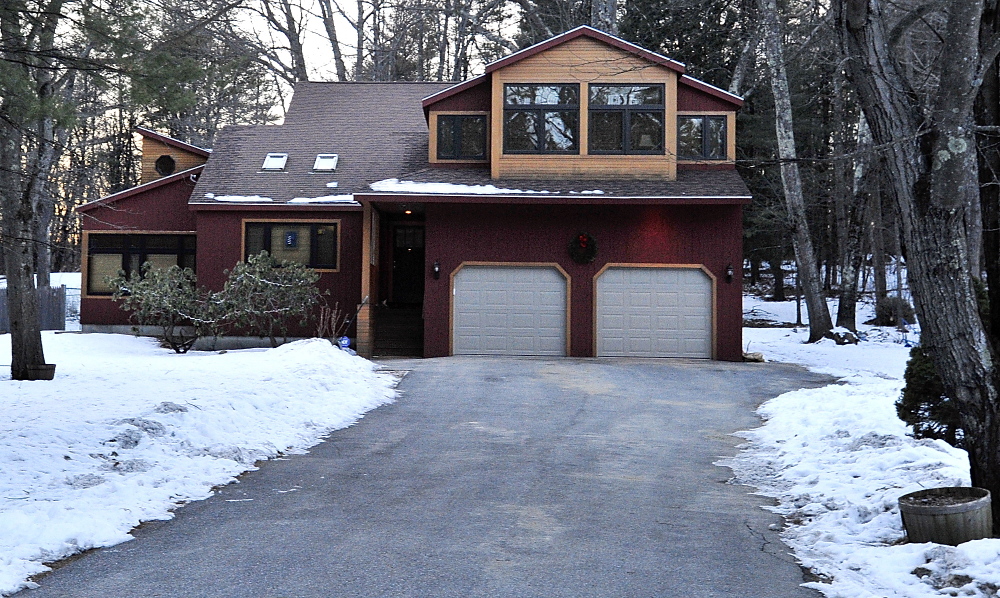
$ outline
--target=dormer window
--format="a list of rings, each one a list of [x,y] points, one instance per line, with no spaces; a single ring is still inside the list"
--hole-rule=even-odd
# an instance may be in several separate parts
[[[728,147],[727,138],[727,117],[720,115],[683,115],[678,117],[678,158],[682,160],[726,160]]]
[[[437,159],[442,160],[486,160],[486,146],[487,116],[482,114],[473,115],[465,114],[442,114],[437,116]]]
[[[287,153],[268,153],[262,165],[261,169],[267,171],[280,171],[284,170],[288,155]]]
[[[504,86],[504,116],[503,141],[505,154],[530,153],[560,153],[575,154],[579,152],[579,84],[554,85],[543,84],[509,84]]]
[[[593,154],[662,154],[664,150],[664,85],[589,85],[589,134],[588,151]]]
[[[313,171],[320,171],[331,172],[336,170],[339,157],[339,154],[317,154],[313,167]]]

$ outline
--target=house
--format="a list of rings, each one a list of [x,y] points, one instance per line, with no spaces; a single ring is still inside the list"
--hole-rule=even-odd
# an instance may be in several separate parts
[[[282,125],[229,127],[220,132],[211,153],[144,131],[143,165],[159,176],[135,188],[83,206],[86,253],[81,318],[86,330],[109,330],[128,321],[108,297],[100,281],[116,262],[134,270],[140,262],[195,264],[200,284],[220,288],[227,268],[262,249],[279,258],[302,261],[317,269],[330,303],[359,313],[350,333],[362,355],[410,351],[427,357],[466,354],[678,357],[741,360],[742,207],[751,197],[735,168],[735,115],[743,100],[684,74],[684,65],[591,28],[579,27],[486,66],[484,74],[461,83],[299,83]],[[166,155],[177,167],[158,169]]]

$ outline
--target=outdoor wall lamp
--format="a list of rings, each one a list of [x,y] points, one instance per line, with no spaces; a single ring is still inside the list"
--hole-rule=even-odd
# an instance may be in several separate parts
[[[433,264],[432,268],[433,276],[435,280],[440,278],[440,265],[439,261],[436,260]]]
[[[726,279],[726,283],[731,283],[733,279],[734,275],[734,270],[732,265],[728,264],[725,271]]]

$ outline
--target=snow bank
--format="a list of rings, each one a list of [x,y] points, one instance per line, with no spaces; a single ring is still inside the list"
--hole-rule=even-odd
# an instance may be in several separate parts
[[[733,468],[737,481],[758,487],[759,493],[777,499],[776,511],[785,517],[787,525],[781,535],[802,564],[813,571],[820,581],[804,584],[835,598],[917,598],[945,596],[995,596],[1000,582],[1000,539],[979,540],[955,547],[905,543],[897,501],[900,495],[925,488],[969,484],[967,454],[940,441],[913,439],[895,413],[894,401],[901,395],[903,372],[914,333],[863,326],[858,329],[867,340],[855,345],[839,346],[828,340],[806,346],[807,330],[784,328],[744,328],[744,343],[752,351],[762,351],[768,360],[798,363],[839,378],[837,385],[789,392],[764,404],[758,411],[766,423],[760,428],[739,434],[748,440],[743,452],[731,461],[719,462]],[[744,304],[758,317],[762,310],[794,316],[794,304],[759,304],[749,299]]]
[[[393,378],[375,371],[372,363],[334,348],[328,341],[315,339],[296,342],[274,349],[176,355],[159,347],[150,339],[117,335],[43,334],[47,361],[58,364],[54,382],[11,382],[8,369],[0,370],[0,393],[4,416],[0,424],[0,571],[0,595],[33,585],[26,578],[47,570],[46,563],[89,548],[112,545],[130,539],[128,531],[144,520],[168,519],[176,506],[213,495],[212,487],[232,482],[239,473],[254,469],[254,461],[301,451],[319,442],[330,431],[350,425],[368,411],[394,399]],[[10,355],[10,335],[1,335],[0,354]]]

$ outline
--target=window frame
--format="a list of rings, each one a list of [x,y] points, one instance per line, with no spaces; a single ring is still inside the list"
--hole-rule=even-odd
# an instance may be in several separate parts
[[[501,99],[502,107],[501,133],[502,137],[502,154],[507,155],[581,155],[581,145],[580,140],[582,99],[580,83],[552,83],[506,82],[503,86]],[[508,87],[568,87],[575,88],[577,93],[577,104],[522,104],[510,105],[506,103]],[[548,150],[544,148],[545,140],[544,130],[545,122],[544,114],[548,112],[575,112],[576,118],[574,148],[567,150]],[[538,136],[535,150],[514,150],[508,149],[508,140],[507,127],[508,115],[514,113],[533,113],[542,125],[542,134]]]
[[[666,151],[666,94],[665,83],[626,83],[608,82],[606,83],[591,83],[587,85],[588,128],[588,155],[664,155]],[[594,105],[592,101],[592,90],[596,87],[655,87],[660,89],[661,104]],[[654,113],[659,115],[662,123],[659,148],[652,150],[631,150],[631,122],[633,113]],[[596,113],[622,113],[622,150],[601,150],[592,148],[594,120],[592,116]]]
[[[467,112],[434,112],[433,128],[434,141],[431,157],[433,162],[462,163],[483,163],[489,161],[490,151],[490,114],[486,111]],[[483,153],[479,156],[466,156],[462,155],[450,156],[442,156],[441,149],[442,145],[440,137],[441,127],[441,121],[443,119],[454,119],[458,122],[468,119],[483,119]],[[460,146],[461,132],[461,128],[452,128],[452,141],[455,146]]]
[[[311,171],[318,173],[323,172],[335,172],[339,161],[339,154],[335,153],[320,153],[317,154]]]
[[[146,262],[149,254],[162,255],[191,256],[192,260],[191,270],[197,271],[197,231],[131,231],[106,230],[108,231],[83,231],[83,247],[86,252],[81,265],[81,278],[82,296],[86,297],[110,299],[114,292],[109,291],[92,291],[90,283],[91,257],[95,255],[117,255],[121,257],[119,270],[124,272],[128,275],[132,274],[131,259],[133,255],[138,257],[140,268]],[[168,236],[177,237],[177,246],[173,252],[162,248],[149,248],[145,242],[145,238],[155,236]],[[106,236],[121,236],[126,238],[120,249],[92,248],[92,239]],[[191,248],[184,247],[181,238],[190,236],[194,242]],[[129,241],[128,237],[138,237],[141,241],[135,246]],[[182,267],[186,267],[178,263]]]
[[[731,121],[731,112],[686,112],[677,114],[676,123],[677,161],[682,162],[699,163],[710,162],[717,163],[731,161],[730,151]],[[686,156],[680,154],[681,119],[691,119],[698,118],[703,120],[701,139],[701,156]],[[722,150],[722,157],[709,157],[707,152],[709,140],[707,120],[719,120],[723,123],[724,143]]]
[[[246,261],[249,257],[247,243],[247,236],[248,225],[264,225],[266,229],[264,240],[264,246],[270,246],[274,226],[291,225],[299,226],[310,225],[310,248],[309,263],[302,264],[318,272],[339,272],[342,258],[342,226],[341,219],[320,220],[314,219],[262,219],[248,218],[241,221],[241,260]],[[326,226],[336,226],[335,254],[336,265],[332,268],[325,266],[316,267],[317,239],[316,228]]]
[[[283,172],[286,166],[289,154],[285,152],[271,152],[266,154],[265,158],[260,169],[261,172]]]

